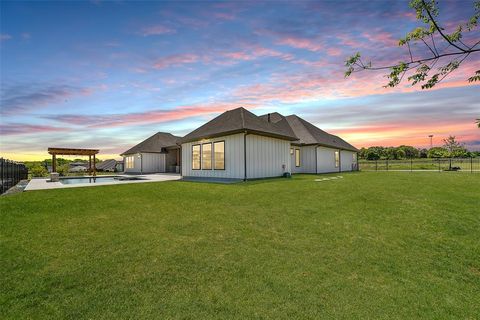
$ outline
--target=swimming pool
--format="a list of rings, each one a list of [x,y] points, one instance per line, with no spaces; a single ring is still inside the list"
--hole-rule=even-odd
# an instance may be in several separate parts
[[[92,183],[113,182],[127,181],[136,180],[148,180],[139,177],[131,176],[133,177],[117,176],[109,176],[101,177],[103,176],[99,176],[97,177],[79,177],[61,178],[59,179],[60,183],[65,184],[77,184]]]

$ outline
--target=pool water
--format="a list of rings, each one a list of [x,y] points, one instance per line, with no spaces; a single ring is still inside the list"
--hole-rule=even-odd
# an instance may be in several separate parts
[[[109,176],[103,177],[99,176],[101,177],[80,177],[64,178],[60,178],[60,182],[63,184],[72,184],[93,183],[114,182],[126,181],[131,180],[146,180],[138,177]]]

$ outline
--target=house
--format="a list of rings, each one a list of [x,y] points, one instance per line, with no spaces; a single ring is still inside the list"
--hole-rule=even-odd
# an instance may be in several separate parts
[[[289,173],[318,173],[352,171],[358,169],[357,160],[358,149],[337,136],[329,134],[303,119],[295,115],[284,116],[278,113],[274,113],[258,116],[243,108],[238,108],[233,110],[227,111],[181,138],[170,135],[167,142],[167,133],[158,133],[138,145],[123,153],[125,161],[125,172],[130,165],[132,172],[139,172],[138,162],[148,153],[163,154],[164,158],[159,157],[150,159],[148,167],[150,172],[167,172],[166,159],[169,153],[177,152],[176,166],[180,166],[182,177],[187,178],[209,178],[231,180],[243,180],[282,176]],[[141,147],[145,143],[149,148]],[[146,172],[144,163],[142,172]],[[154,137],[154,141],[147,142]]]
[[[96,168],[98,171],[111,172],[122,172],[123,170],[123,161],[118,161],[114,159],[108,159],[96,164]]]
[[[169,133],[162,132],[158,132],[135,146],[124,152],[120,155],[124,158],[124,173],[140,173],[175,172],[179,173],[180,159],[180,146],[177,144],[180,138]]]

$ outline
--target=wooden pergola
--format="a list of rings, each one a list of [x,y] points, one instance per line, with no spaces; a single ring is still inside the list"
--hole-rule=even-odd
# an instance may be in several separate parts
[[[99,153],[99,149],[85,149],[63,148],[48,148],[48,153],[52,155],[52,172],[56,172],[56,156],[59,155],[64,155],[89,156],[89,171],[88,169],[90,176],[92,173],[92,155],[93,157],[93,175],[96,176],[95,155]]]

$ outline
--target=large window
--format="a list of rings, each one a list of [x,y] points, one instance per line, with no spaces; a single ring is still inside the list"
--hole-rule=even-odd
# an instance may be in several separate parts
[[[357,162],[357,154],[356,153],[352,153],[352,162],[355,163]]]
[[[340,163],[340,158],[339,151],[335,151],[335,167],[339,167]]]
[[[126,169],[130,169],[134,168],[134,156],[127,156],[129,157],[125,157],[125,167]]]
[[[212,143],[206,143],[202,145],[202,169],[205,170],[211,170],[212,168]]]
[[[192,148],[192,169],[195,170],[200,170],[201,168],[201,145],[193,145]]]
[[[224,170],[225,168],[225,142],[223,141],[218,141],[220,142],[216,142],[213,144],[214,148],[214,169],[217,170]]]
[[[295,149],[295,165],[296,167],[300,167],[301,166],[300,153],[300,149]]]

